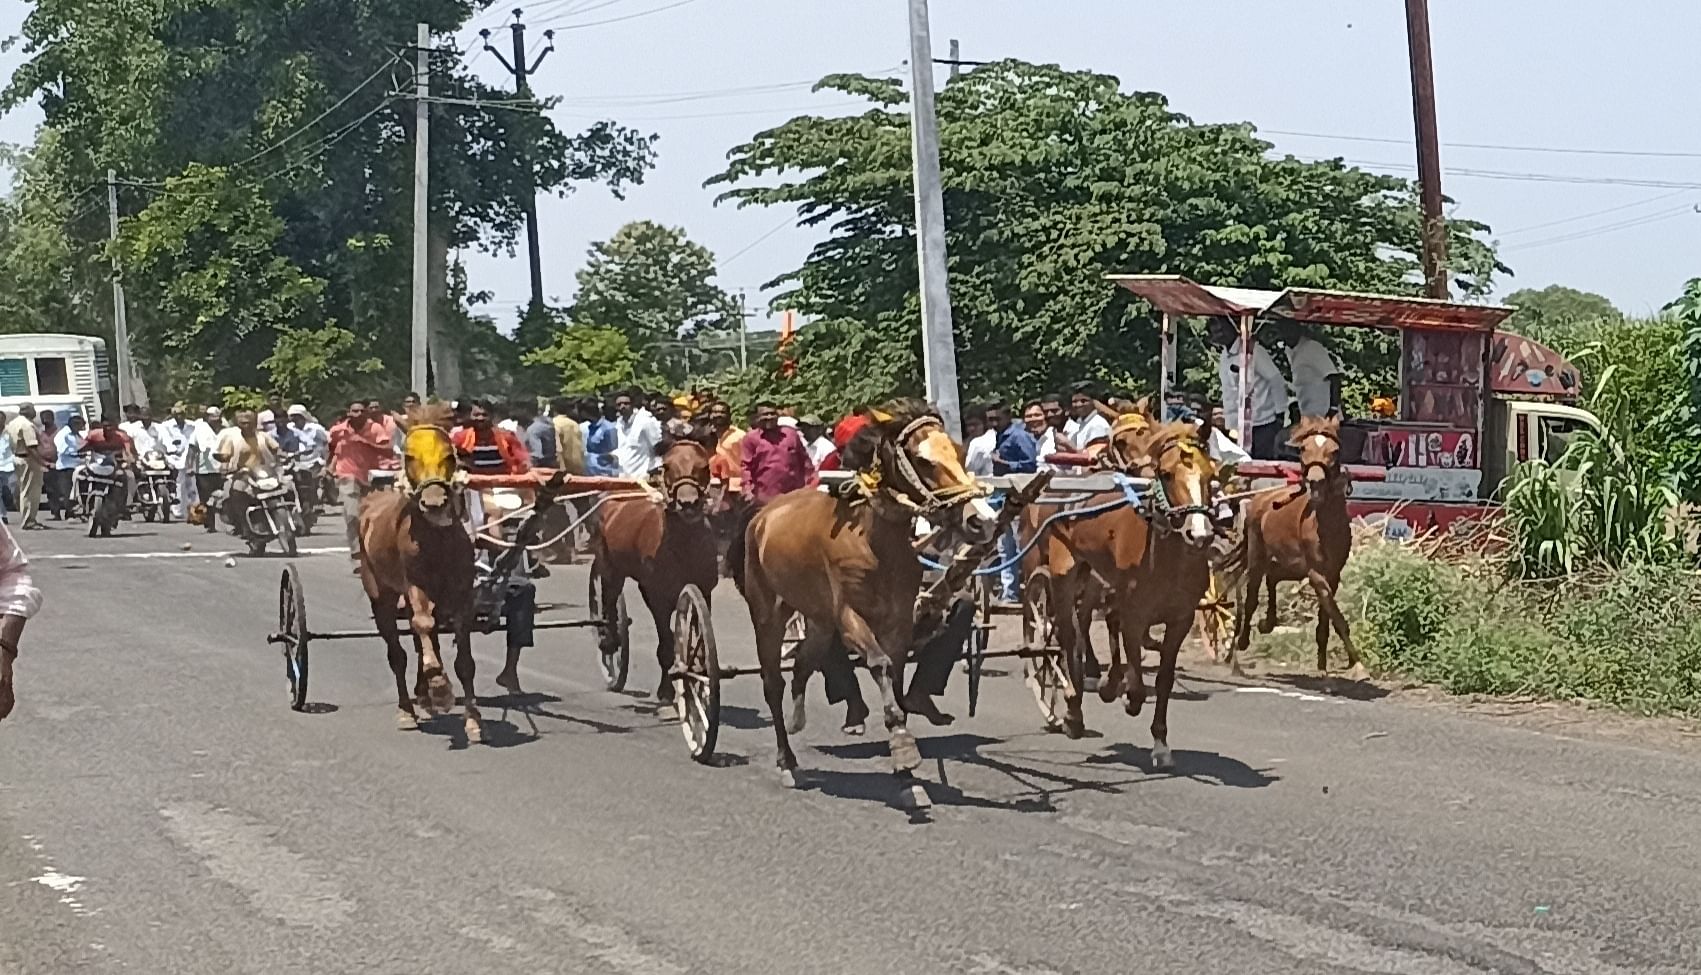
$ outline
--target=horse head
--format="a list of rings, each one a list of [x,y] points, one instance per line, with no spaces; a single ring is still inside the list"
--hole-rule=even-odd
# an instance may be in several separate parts
[[[1110,427],[1110,434],[1100,460],[1112,469],[1134,476],[1151,477],[1154,473],[1149,469],[1141,469],[1140,462],[1146,459],[1146,447],[1153,434],[1154,426],[1150,416],[1140,412],[1132,412],[1119,415]]]
[[[1338,418],[1304,417],[1296,426],[1288,444],[1298,450],[1303,482],[1308,491],[1320,493],[1346,483],[1340,455],[1341,447],[1339,436],[1340,422]]]
[[[454,419],[447,404],[427,404],[409,409],[407,430],[403,444],[403,470],[410,505],[429,523],[437,527],[446,527],[459,522],[462,516],[463,486],[454,479],[458,469],[456,451],[447,426]]]
[[[1149,517],[1159,532],[1176,531],[1190,547],[1205,548],[1215,539],[1211,490],[1216,468],[1198,437],[1198,429],[1192,422],[1167,423],[1153,428],[1137,463],[1151,472],[1153,484],[1148,494]]]
[[[705,518],[710,484],[713,435],[706,426],[678,421],[672,421],[662,442],[661,485],[669,512],[679,514],[691,521]]]
[[[987,488],[963,467],[963,448],[949,437],[938,414],[924,400],[900,399],[870,412],[877,447],[874,459],[882,487],[899,505],[924,516],[938,526],[956,530],[969,543],[990,541],[996,528],[997,516],[986,500]]]

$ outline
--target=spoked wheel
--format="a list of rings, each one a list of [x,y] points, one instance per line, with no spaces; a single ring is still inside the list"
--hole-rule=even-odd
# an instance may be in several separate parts
[[[1207,591],[1197,610],[1197,631],[1210,658],[1215,662],[1224,659],[1234,620],[1232,605],[1228,600],[1228,593],[1219,572],[1212,571]]]
[[[792,657],[807,635],[807,622],[801,613],[795,613],[788,619],[782,644],[782,659],[787,659]]]
[[[1070,673],[1057,640],[1054,626],[1052,581],[1049,572],[1041,568],[1028,577],[1023,591],[1024,680],[1034,695],[1048,730],[1060,730],[1065,727],[1066,699],[1071,686]]]
[[[293,558],[298,556],[299,550],[292,516],[287,512],[283,512],[277,527],[277,537],[281,551],[286,557]]]
[[[605,680],[607,690],[618,692],[624,689],[628,676],[630,660],[630,620],[623,592],[616,600],[615,615],[612,620],[605,619],[603,613],[603,584],[598,568],[593,564],[589,577],[589,618],[593,621],[598,632],[598,646],[599,666]]]
[[[675,685],[675,702],[684,736],[692,757],[699,762],[707,762],[713,754],[718,732],[720,701],[720,673],[715,640],[706,599],[695,585],[687,585],[680,595],[672,620],[678,674],[673,677]]]
[[[279,628],[272,641],[282,645],[286,666],[290,705],[293,710],[300,711],[305,708],[309,671],[308,634],[304,591],[297,568],[293,564],[285,566],[281,576],[279,595]]]

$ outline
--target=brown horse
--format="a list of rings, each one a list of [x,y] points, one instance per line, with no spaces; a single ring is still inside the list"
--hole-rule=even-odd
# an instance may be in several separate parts
[[[385,642],[398,693],[398,726],[405,731],[417,728],[418,716],[405,684],[406,656],[399,639],[398,605],[407,611],[418,656],[417,705],[430,714],[452,711],[453,697],[440,656],[439,633],[453,632],[456,646],[455,669],[464,698],[465,730],[469,743],[482,741],[482,727],[474,690],[475,667],[470,642],[474,588],[474,547],[463,521],[466,506],[462,486],[456,481],[457,459],[447,428],[453,417],[447,405],[430,404],[410,409],[402,478],[393,491],[372,492],[361,503],[359,522],[359,571],[379,633]]]
[[[615,619],[617,602],[627,579],[635,579],[653,618],[658,638],[657,659],[662,673],[656,694],[664,702],[673,700],[674,639],[671,618],[683,588],[694,583],[708,600],[719,576],[716,537],[708,512],[711,449],[696,436],[670,439],[663,446],[661,473],[662,505],[646,498],[617,498],[606,502],[601,510],[602,526],[593,548],[594,557],[591,571],[601,579],[602,619]],[[606,628],[602,635],[604,653],[613,653],[618,635]]]
[[[920,763],[920,753],[907,725],[899,691],[915,627],[914,613],[923,573],[912,546],[914,518],[918,515],[970,542],[985,542],[996,526],[996,517],[984,499],[984,488],[961,467],[958,451],[929,405],[919,401],[903,399],[871,413],[872,422],[858,434],[858,449],[847,453],[870,458],[849,489],[832,494],[809,488],[791,492],[766,504],[728,551],[729,569],[749,605],[765,694],[776,734],[777,766],[788,785],[797,766],[782,710],[787,689],[781,655],[787,624],[795,611],[807,619],[810,646],[798,647],[797,656],[822,652],[835,633],[868,665],[880,690],[893,767],[900,780],[899,803],[916,809],[930,804],[925,792],[910,775]]]
[[[1107,702],[1126,692],[1128,714],[1138,714],[1146,698],[1140,648],[1152,626],[1164,626],[1156,688],[1157,698],[1151,729],[1153,737],[1152,762],[1156,770],[1175,767],[1167,739],[1167,711],[1179,649],[1193,623],[1198,603],[1209,582],[1211,545],[1215,537],[1210,495],[1215,469],[1192,424],[1176,423],[1153,427],[1129,426],[1114,436],[1107,452],[1120,467],[1152,478],[1138,506],[1130,504],[1097,515],[1054,521],[1043,544],[1054,582],[1054,626],[1067,659],[1075,660],[1082,619],[1091,616],[1079,609],[1089,574],[1096,574],[1107,589],[1107,604],[1114,615],[1110,671],[1098,694]],[[1075,738],[1084,732],[1079,685],[1066,698],[1065,732]],[[1086,501],[1087,506],[1112,503],[1125,496],[1120,492],[1106,492]],[[1124,670],[1124,654],[1132,674]]]
[[[1276,625],[1276,583],[1290,581],[1307,581],[1318,599],[1319,611],[1316,632],[1318,671],[1328,673],[1327,649],[1331,625],[1345,646],[1350,666],[1349,679],[1360,680],[1366,676],[1337,600],[1338,583],[1351,551],[1351,521],[1347,506],[1351,482],[1340,461],[1339,419],[1302,418],[1289,443],[1299,450],[1302,480],[1292,491],[1261,494],[1248,503],[1242,538],[1223,566],[1226,575],[1243,577],[1242,596],[1229,658],[1234,673],[1241,673],[1240,658],[1249,645],[1251,620],[1256,610],[1260,585],[1266,590],[1266,615],[1258,627],[1262,633],[1270,633]]]

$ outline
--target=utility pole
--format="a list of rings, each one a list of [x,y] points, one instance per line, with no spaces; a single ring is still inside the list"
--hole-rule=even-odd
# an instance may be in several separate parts
[[[1405,0],[1422,218],[1422,260],[1428,297],[1446,300],[1450,296],[1447,275],[1447,233],[1442,209],[1443,199],[1427,0]]]
[[[546,56],[554,50],[554,30],[545,30],[544,35],[548,43],[535,60],[528,64],[525,46],[525,27],[521,19],[523,10],[518,8],[513,10],[512,39],[512,63],[489,43],[490,31],[486,29],[480,31],[485,49],[494,55],[514,77],[518,97],[525,99],[531,96],[527,77],[535,72]],[[525,147],[519,146],[521,168],[525,175],[526,185],[522,191],[522,206],[525,215],[531,291],[531,310],[540,309],[544,303],[538,226],[536,212],[534,176]]]
[[[116,244],[119,230],[116,173],[115,169],[109,168],[107,172],[108,204],[110,239],[112,243],[112,288],[114,311],[115,368],[117,373],[117,395],[120,407],[133,403],[132,370],[127,325],[126,304],[121,277],[121,265]]]
[[[961,433],[959,394],[949,291],[938,130],[935,111],[932,55],[927,0],[909,0],[909,25],[911,48],[912,149],[914,176],[923,356],[928,398],[937,406],[948,431],[957,436]]]
[[[413,214],[413,282],[410,357],[410,389],[423,397],[427,395],[428,377],[429,257],[428,235],[429,201],[428,191],[430,106],[429,63],[431,41],[429,24],[419,23],[417,27],[415,93],[416,101],[415,124],[415,160]]]
[[[747,354],[748,326],[747,328],[748,315],[746,308],[746,297],[744,292],[740,291],[738,295],[739,360],[740,371],[748,369]]]
[[[949,40],[949,78],[955,80],[959,77],[961,64],[960,40],[953,38]]]

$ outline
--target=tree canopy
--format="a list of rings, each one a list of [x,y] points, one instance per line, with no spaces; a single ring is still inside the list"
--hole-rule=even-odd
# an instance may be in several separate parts
[[[86,331],[101,305],[90,292],[102,280],[106,227],[101,185],[110,166],[123,183],[121,239],[137,357],[181,395],[212,395],[220,384],[277,384],[267,364],[282,340],[291,352],[355,362],[380,364],[388,386],[399,389],[406,372],[411,271],[413,106],[408,96],[416,20],[451,32],[486,3],[467,0],[293,0],[285,5],[271,0],[37,0],[22,28],[24,62],[0,97],[0,109],[35,99],[46,117],[20,189],[0,212],[0,274],[24,326]],[[619,189],[640,180],[654,159],[654,138],[606,121],[575,135],[561,132],[537,107],[479,83],[450,49],[433,51],[432,232],[444,264],[453,246],[512,252],[529,185],[562,195],[589,181]]]
[[[1517,310],[1507,323],[1508,329],[1523,334],[1521,330],[1542,325],[1555,326],[1601,318],[1617,318],[1622,314],[1605,296],[1556,284],[1539,289],[1520,289],[1506,295],[1504,304],[1515,306]]]
[[[1304,286],[1412,293],[1419,291],[1420,222],[1413,183],[1329,161],[1276,157],[1250,124],[1199,124],[1173,110],[1161,94],[1124,91],[1114,76],[1008,60],[965,73],[937,95],[954,323],[964,397],[1040,390],[1087,378],[1113,384],[1150,384],[1156,374],[1157,333],[1143,304],[1103,281],[1112,272],[1181,273],[1204,282],[1255,287]],[[896,81],[838,74],[817,86],[868,98],[870,110],[846,117],[799,116],[731,150],[727,169],[710,180],[736,206],[796,206],[803,224],[826,232],[801,266],[776,280],[786,288],[775,302],[817,320],[801,332],[799,368],[789,387],[794,397],[831,410],[848,407],[868,392],[919,391],[919,317],[907,97]],[[1475,221],[1449,222],[1453,287],[1466,295],[1485,294],[1500,266]]]

